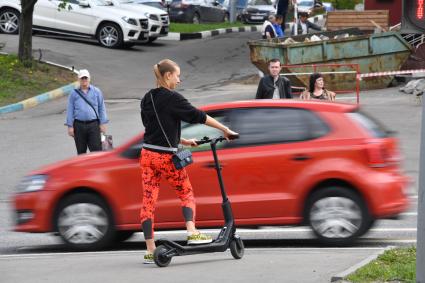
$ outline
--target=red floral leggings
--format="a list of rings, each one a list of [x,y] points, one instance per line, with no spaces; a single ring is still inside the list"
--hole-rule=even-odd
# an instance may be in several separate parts
[[[141,169],[143,189],[143,198],[140,216],[145,239],[153,239],[154,217],[154,212],[159,193],[161,177],[165,177],[168,182],[174,187],[177,195],[180,198],[184,216],[186,221],[193,221],[195,218],[195,203],[193,191],[188,175],[185,169],[177,170],[174,166],[171,159],[173,155],[166,153],[160,153],[142,149],[140,160],[139,159]]]

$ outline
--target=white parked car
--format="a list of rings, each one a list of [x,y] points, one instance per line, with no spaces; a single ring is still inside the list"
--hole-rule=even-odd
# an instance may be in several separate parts
[[[136,3],[132,0],[110,0],[113,4],[113,5],[125,10],[132,11],[139,13],[144,16],[148,18],[149,26],[148,25],[149,33],[149,42],[153,42],[159,37],[167,36],[169,31],[169,25],[170,23],[168,14],[164,10],[141,4]]]
[[[69,9],[63,9],[59,10],[58,5],[62,2],[59,0],[38,0],[35,6],[33,17],[33,30],[63,35],[86,38],[96,38],[102,46],[109,48],[116,48],[129,46],[148,41],[148,18],[142,14],[112,6],[111,3],[105,0],[68,0]],[[20,4],[21,0],[0,0],[0,32],[11,34],[15,34],[19,32],[19,21],[21,8]]]

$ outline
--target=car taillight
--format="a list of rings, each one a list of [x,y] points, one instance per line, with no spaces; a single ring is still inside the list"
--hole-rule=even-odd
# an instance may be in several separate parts
[[[396,146],[391,147],[389,144],[382,142],[371,142],[367,144],[366,149],[368,160],[368,162],[371,167],[378,168],[393,166],[397,166],[400,164],[401,158]]]

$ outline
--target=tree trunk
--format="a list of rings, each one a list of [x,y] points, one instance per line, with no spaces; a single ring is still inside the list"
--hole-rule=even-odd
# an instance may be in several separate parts
[[[21,0],[22,9],[21,14],[20,20],[19,35],[19,45],[18,56],[19,60],[23,63],[25,67],[32,67],[32,34],[33,16],[34,6],[38,0]]]

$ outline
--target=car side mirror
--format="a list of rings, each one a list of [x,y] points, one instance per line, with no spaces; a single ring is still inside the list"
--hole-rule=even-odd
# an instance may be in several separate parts
[[[79,2],[79,6],[84,7],[90,7],[90,5],[88,1],[86,0],[80,0]]]
[[[211,3],[215,6],[217,6],[221,4],[217,1],[214,1]]]

